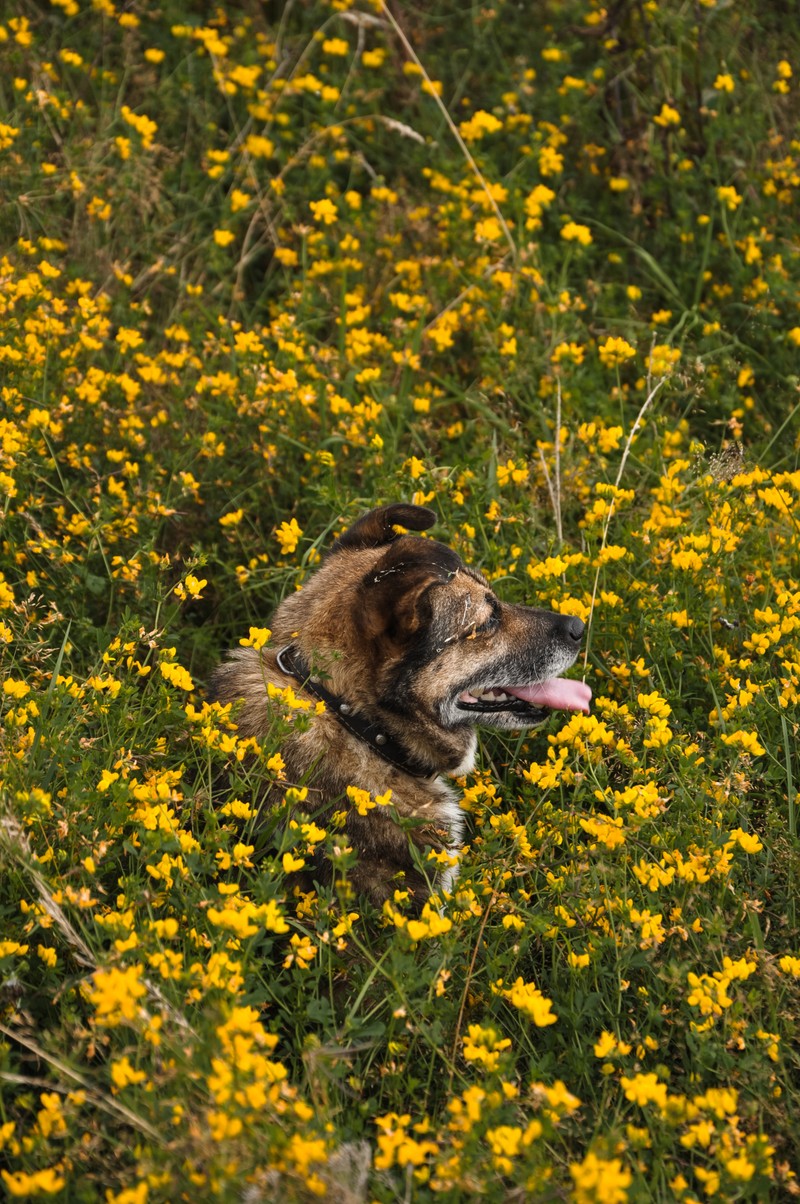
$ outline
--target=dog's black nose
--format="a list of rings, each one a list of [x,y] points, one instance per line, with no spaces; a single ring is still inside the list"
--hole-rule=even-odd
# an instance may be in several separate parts
[[[564,616],[563,623],[563,630],[568,639],[576,643],[580,643],[585,627],[584,622],[576,616]]]

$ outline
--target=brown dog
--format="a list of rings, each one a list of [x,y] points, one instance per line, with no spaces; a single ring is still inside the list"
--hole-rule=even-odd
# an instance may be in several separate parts
[[[289,736],[282,749],[288,781],[311,786],[305,806],[318,824],[327,826],[335,812],[346,812],[342,842],[354,846],[359,860],[348,876],[352,886],[379,906],[399,889],[408,890],[419,909],[433,890],[451,888],[455,871],[422,868],[427,854],[448,850],[457,854],[462,838],[462,815],[454,789],[441,775],[466,775],[474,764],[477,724],[506,729],[530,728],[544,721],[551,709],[588,710],[592,692],[584,683],[558,678],[576,659],[585,624],[578,618],[501,602],[481,575],[464,565],[453,549],[432,540],[396,532],[397,526],[421,532],[436,522],[432,510],[397,503],[368,512],[337,540],[316,573],[301,590],[285,599],[273,616],[271,648],[235,650],[213,675],[212,692],[223,703],[245,700],[236,717],[242,735],[263,736],[271,721],[267,683],[303,692],[325,703],[325,711]],[[391,805],[358,810],[347,798],[348,785],[382,796],[391,789]],[[324,885],[334,877],[330,861],[318,860],[313,876]],[[280,804],[280,796],[265,799],[265,807]]]

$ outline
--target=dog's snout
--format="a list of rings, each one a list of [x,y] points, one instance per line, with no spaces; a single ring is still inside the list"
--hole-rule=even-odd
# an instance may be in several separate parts
[[[585,627],[584,622],[576,616],[564,616],[562,628],[564,634],[568,640],[577,644],[581,641]]]

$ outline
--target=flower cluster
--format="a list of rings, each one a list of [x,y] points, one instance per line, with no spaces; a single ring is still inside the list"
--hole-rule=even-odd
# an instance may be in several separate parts
[[[320,0],[274,13],[224,4],[190,15],[177,1],[57,0],[0,20],[0,48],[7,71],[0,145],[6,206],[0,272],[0,657],[0,921],[0,1056],[11,1090],[0,1121],[0,1180],[10,1198],[69,1198],[123,1204],[189,1199],[574,1200],[787,1198],[796,1193],[796,1029],[800,1006],[797,714],[800,692],[797,376],[798,37],[784,22],[778,52],[759,4],[623,5],[612,20],[600,0],[566,0],[537,23],[501,0],[456,26],[437,3],[422,23],[377,0]],[[379,826],[393,821],[398,781],[355,782],[323,813],[312,776],[296,780],[283,742],[325,710],[299,688],[265,687],[263,722],[254,736],[204,688],[224,648],[266,666],[273,604],[304,583],[336,536],[366,504],[404,498],[435,509],[441,535],[508,600],[580,618],[587,626],[574,674],[593,686],[592,713],[554,713],[539,732],[485,739],[476,774],[457,784],[466,818],[465,848],[421,855],[419,871],[448,885],[421,905],[398,878],[381,913],[353,894],[344,820]]]

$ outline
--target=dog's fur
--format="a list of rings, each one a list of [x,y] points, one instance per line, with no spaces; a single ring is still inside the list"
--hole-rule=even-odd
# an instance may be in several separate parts
[[[484,578],[463,563],[452,549],[430,539],[396,532],[396,525],[419,532],[434,524],[434,513],[420,506],[396,504],[369,511],[335,542],[318,570],[303,588],[284,600],[273,617],[271,647],[236,649],[214,674],[211,694],[224,703],[245,700],[235,717],[241,734],[260,737],[271,723],[267,682],[302,693],[302,683],[281,670],[277,655],[287,646],[350,711],[372,720],[413,759],[414,773],[394,764],[348,729],[330,707],[291,733],[282,747],[287,781],[311,786],[305,806],[318,824],[326,827],[337,810],[347,813],[341,840],[357,849],[358,862],[348,875],[353,888],[379,906],[399,889],[408,890],[419,909],[432,891],[451,888],[454,873],[420,869],[429,851],[458,850],[462,840],[462,814],[454,788],[442,775],[463,776],[474,766],[477,723],[509,730],[537,725],[550,713],[547,706],[519,695],[565,671],[576,659],[584,624],[579,619],[499,601]],[[391,789],[391,806],[376,806],[362,816],[347,800],[348,784],[380,795]],[[323,885],[333,880],[330,862],[318,860],[313,875]],[[268,795],[264,804],[268,809],[282,800]],[[505,685],[519,689],[518,695],[502,692]]]

